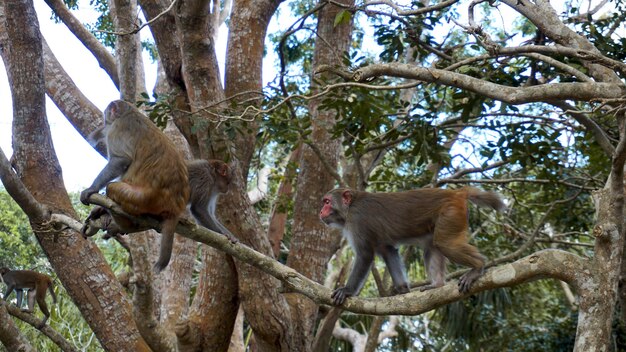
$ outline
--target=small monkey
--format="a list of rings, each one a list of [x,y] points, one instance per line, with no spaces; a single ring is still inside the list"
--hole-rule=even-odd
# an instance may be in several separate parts
[[[191,191],[190,202],[190,211],[199,224],[215,232],[223,234],[234,244],[239,241],[229,230],[225,228],[217,218],[215,213],[218,199],[221,194],[227,193],[230,184],[232,180],[232,170],[225,162],[218,160],[191,160],[187,164],[189,175],[189,183]]]
[[[109,104],[104,113],[105,123],[103,127],[92,133],[91,139],[104,138],[107,146],[108,162],[89,188],[85,189],[80,196],[81,201],[86,205],[90,195],[96,193],[106,185],[106,195],[121,206],[124,211],[133,216],[150,215],[159,219],[161,223],[161,246],[159,258],[154,267],[155,272],[161,272],[170,261],[175,229],[179,219],[186,209],[190,194],[187,169],[182,155],[168,138],[140,111],[128,102],[117,100]],[[124,217],[114,216],[115,222],[122,228],[132,225],[132,221]],[[118,177],[122,178],[116,182],[110,182]]]
[[[372,193],[347,189],[336,189],[329,192],[323,197],[320,219],[329,226],[341,229],[354,250],[356,259],[346,285],[333,291],[332,297],[335,305],[341,305],[347,297],[357,295],[362,287],[373,262],[375,254],[380,255],[385,262],[393,281],[393,289],[396,294],[410,292],[404,265],[396,247],[401,244],[419,244],[424,250],[425,264],[431,283],[421,289],[426,290],[443,286],[445,278],[445,257],[454,262],[473,268],[459,279],[459,292],[466,293],[474,281],[483,274],[485,259],[476,248],[467,242],[468,220],[467,200],[481,207],[490,207],[500,212],[506,207],[497,193],[484,191],[475,188],[467,187],[458,190],[438,189],[427,188],[396,193]]]
[[[232,172],[227,163],[219,160],[193,160],[187,162],[190,191],[189,205],[192,214],[199,224],[211,230],[225,235],[231,242],[235,243],[239,240],[226,228],[218,220],[215,213],[218,199],[220,194],[227,193],[232,177]],[[86,237],[92,236],[100,229],[106,230],[105,239],[122,234],[143,231],[148,229],[126,221],[121,226],[113,220],[110,214],[105,208],[95,207],[86,220],[81,233]]]
[[[28,288],[27,301],[28,299],[28,309],[23,311],[30,313],[34,313],[34,308],[35,298],[44,316],[44,319],[38,328],[41,329],[46,323],[50,315],[46,302],[45,303],[46,290],[49,291],[55,305],[57,301],[52,284],[52,280],[49,276],[34,271],[26,270],[11,270],[3,266],[0,270],[0,274],[7,287],[3,300],[7,300],[12,291],[16,292],[18,308],[21,308],[23,291]]]

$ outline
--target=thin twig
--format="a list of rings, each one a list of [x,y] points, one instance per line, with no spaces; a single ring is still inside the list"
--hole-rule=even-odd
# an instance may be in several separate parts
[[[177,0],[172,0],[171,4],[163,11],[150,20],[137,27],[137,28],[128,32],[107,31],[105,30],[94,30],[97,32],[114,35],[122,36],[133,35],[138,33],[144,28],[148,26],[153,23],[173,9],[174,5],[176,4]]]

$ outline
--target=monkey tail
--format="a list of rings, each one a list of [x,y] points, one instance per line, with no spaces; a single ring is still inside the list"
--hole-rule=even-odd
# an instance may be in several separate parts
[[[506,205],[502,200],[500,195],[496,192],[492,191],[484,191],[476,188],[468,187],[463,188],[467,195],[467,199],[478,206],[483,207],[489,207],[495,210],[500,212],[506,210]]]
[[[53,301],[56,305],[57,302],[57,299],[54,290],[54,286],[52,281],[51,281],[48,286],[48,289]]]
[[[155,273],[159,273],[165,269],[170,261],[174,242],[175,228],[178,223],[178,218],[169,218],[164,220],[161,224],[161,240],[159,257],[153,268]]]

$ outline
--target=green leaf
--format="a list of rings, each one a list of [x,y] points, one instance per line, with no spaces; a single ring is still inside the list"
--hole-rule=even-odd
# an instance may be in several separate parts
[[[345,10],[341,11],[336,15],[334,22],[334,27],[336,27],[339,25],[346,23],[346,24],[350,22],[351,18],[351,14],[349,11]]]

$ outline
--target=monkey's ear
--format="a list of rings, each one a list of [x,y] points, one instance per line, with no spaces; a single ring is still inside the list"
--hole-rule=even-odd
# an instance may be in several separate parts
[[[218,174],[219,174],[224,177],[225,177],[228,175],[229,167],[228,165],[224,163],[225,164],[220,164],[217,169]]]
[[[349,190],[345,190],[342,194],[342,199],[343,205],[348,206],[351,204],[352,200],[352,192]]]

